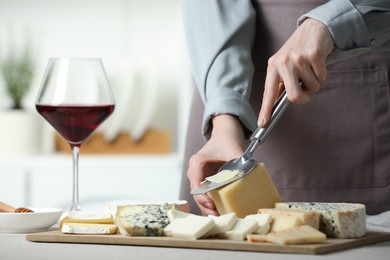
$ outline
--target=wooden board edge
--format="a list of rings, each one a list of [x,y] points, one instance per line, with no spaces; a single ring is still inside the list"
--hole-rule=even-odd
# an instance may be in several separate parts
[[[251,243],[247,241],[229,241],[228,244],[226,240],[218,239],[210,239],[194,240],[178,239],[170,237],[127,237],[119,235],[81,235],[63,234],[58,231],[50,231],[48,232],[32,233],[26,235],[26,239],[31,242],[64,243],[99,244],[124,245],[133,246],[145,246],[198,249],[211,250],[243,251],[252,252],[284,253],[301,254],[323,254],[345,250],[367,245],[374,244],[390,240],[390,233],[374,232],[368,233],[365,237],[357,239],[330,239],[324,242],[315,244],[295,245],[280,246],[269,243]]]

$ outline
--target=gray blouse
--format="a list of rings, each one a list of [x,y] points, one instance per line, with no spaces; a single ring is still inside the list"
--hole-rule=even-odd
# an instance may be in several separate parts
[[[181,7],[192,71],[202,99],[205,104],[205,109],[203,117],[202,134],[207,140],[210,135],[210,120],[213,115],[224,114],[231,114],[237,116],[246,128],[253,131],[256,127],[257,117],[250,105],[249,100],[254,69],[251,57],[251,53],[255,31],[256,14],[250,0],[181,0]],[[373,51],[390,51],[390,0],[332,0],[301,16],[298,21],[298,25],[305,19],[309,17],[320,21],[327,25],[336,45],[334,51],[329,58],[329,64]]]

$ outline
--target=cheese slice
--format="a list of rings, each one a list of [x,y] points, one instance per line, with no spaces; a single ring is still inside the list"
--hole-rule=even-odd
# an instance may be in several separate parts
[[[272,217],[272,222],[270,230],[270,232],[277,232],[295,227],[297,227],[303,225],[303,222],[298,218],[294,216],[287,216],[279,215],[281,216],[276,216]]]
[[[185,220],[184,217],[182,218],[178,218],[171,220],[169,224],[165,227],[164,228],[164,235],[167,236],[173,236],[173,230],[176,229],[180,228],[180,227],[182,224],[180,222]]]
[[[212,219],[214,221],[215,225],[204,237],[211,237],[229,230],[233,227],[237,220],[237,218],[234,212],[223,215],[218,216],[214,216],[210,215],[208,217]]]
[[[61,230],[64,223],[80,223],[99,224],[114,224],[114,219],[111,213],[96,213],[77,211],[71,211],[65,213],[60,217],[59,224],[59,229]]]
[[[258,213],[266,213],[270,214],[274,217],[281,216],[289,217],[290,216],[298,218],[301,222],[302,225],[309,225],[317,229],[319,229],[319,223],[320,215],[318,211],[307,210],[301,209],[283,209],[267,208],[265,209],[259,209]]]
[[[117,232],[117,226],[114,224],[101,224],[81,223],[63,223],[61,231],[62,233],[75,234],[116,234]]]
[[[176,219],[179,218],[183,218],[189,216],[191,213],[181,211],[174,208],[171,209],[167,211],[167,215],[169,219],[170,223],[171,222]]]
[[[237,219],[237,221],[231,230],[221,233],[219,237],[222,238],[232,240],[245,240],[247,235],[253,233],[258,227],[257,221],[256,220],[248,219]]]
[[[238,175],[242,173],[242,171],[236,170],[222,170],[216,174],[205,178],[207,180],[211,182],[218,183],[224,182],[229,180]]]
[[[366,214],[365,205],[357,203],[338,203],[316,202],[283,202],[274,204],[276,208],[295,208],[316,211],[320,213],[320,219],[319,230],[323,232],[329,237],[344,238],[353,238],[362,237],[366,232]]]
[[[171,222],[172,226],[168,228],[171,230],[171,234],[173,237],[189,239],[197,239],[203,236],[212,229],[215,225],[214,221],[210,218],[204,216],[200,216],[192,214],[184,218],[175,219],[172,223]]]
[[[238,218],[243,218],[247,215],[254,214],[261,208],[272,208],[276,202],[280,202],[281,198],[271,178],[263,164],[261,163],[256,165],[254,169],[247,175],[245,177],[219,188],[211,191],[207,193],[214,201],[218,211],[221,215],[234,212]]]
[[[270,242],[282,245],[310,243],[318,243],[326,240],[326,235],[311,226],[307,225],[303,225],[301,226],[288,229],[278,232],[270,233],[266,235],[261,235],[249,234],[247,237],[248,241],[253,242]]]
[[[251,219],[257,221],[258,225],[257,231],[256,229],[254,232],[256,234],[266,234],[269,232],[271,225],[272,218],[271,214],[263,213],[259,214],[254,214],[248,215],[244,218],[247,219]]]

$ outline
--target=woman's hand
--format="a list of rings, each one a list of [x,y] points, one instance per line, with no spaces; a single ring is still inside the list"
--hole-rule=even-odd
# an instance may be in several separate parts
[[[259,114],[259,119],[258,123],[259,127],[264,127],[267,123],[271,115],[273,106],[283,89],[285,88],[289,100],[294,103],[302,103],[307,102],[310,98],[309,94],[319,90],[321,82],[325,80],[327,76],[327,72],[326,61],[329,54],[333,51],[334,43],[327,27],[319,21],[309,18],[304,21],[281,48],[278,52],[269,59],[265,84],[262,107]]]
[[[236,117],[228,115],[220,115],[215,117],[212,119],[213,127],[210,140],[194,155],[189,159],[189,168],[187,174],[190,181],[191,190],[199,186],[200,183],[207,177],[216,174],[222,164],[231,159],[241,156],[243,152],[244,136],[242,127],[239,121]],[[203,215],[219,215],[212,199],[205,194],[193,196],[200,209]]]

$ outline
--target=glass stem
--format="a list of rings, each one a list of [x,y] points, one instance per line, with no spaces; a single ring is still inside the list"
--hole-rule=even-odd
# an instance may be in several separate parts
[[[71,147],[72,151],[73,163],[73,185],[72,204],[71,211],[79,211],[81,210],[79,202],[79,167],[78,163],[79,159],[79,146],[75,145],[72,145]]]

